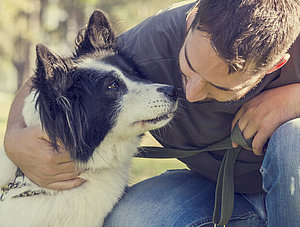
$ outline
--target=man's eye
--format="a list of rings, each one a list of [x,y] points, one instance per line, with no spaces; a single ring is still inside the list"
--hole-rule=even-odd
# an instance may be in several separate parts
[[[108,88],[109,89],[115,89],[119,87],[118,83],[115,81],[109,85]]]

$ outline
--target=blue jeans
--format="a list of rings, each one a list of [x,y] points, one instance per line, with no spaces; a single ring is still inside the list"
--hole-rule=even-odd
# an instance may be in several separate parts
[[[214,194],[216,185],[197,174],[188,170],[170,170],[159,176],[148,179],[137,184],[127,189],[124,196],[113,210],[106,220],[105,226],[120,227],[171,227],[176,226],[181,227],[212,226],[212,217],[214,206]],[[232,227],[236,226],[241,227],[258,227],[262,226],[279,227],[300,227],[300,118],[288,122],[279,127],[271,138],[260,170],[263,178],[263,188],[267,194],[261,194],[249,195],[235,193],[234,208],[232,217],[230,221],[226,226]]]

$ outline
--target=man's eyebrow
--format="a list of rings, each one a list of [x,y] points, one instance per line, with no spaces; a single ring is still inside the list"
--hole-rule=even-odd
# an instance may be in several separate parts
[[[219,86],[216,85],[208,81],[206,82],[208,83],[214,87],[221,90],[226,91],[238,91],[244,89],[242,88],[233,89],[231,88],[227,88]],[[191,70],[196,73],[199,74],[193,67],[191,64],[189,59],[187,55],[187,49],[186,45],[187,46],[185,42],[184,52],[185,58],[188,65]]]

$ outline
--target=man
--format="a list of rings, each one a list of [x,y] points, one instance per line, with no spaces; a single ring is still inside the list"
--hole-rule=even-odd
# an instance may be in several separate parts
[[[118,38],[120,53],[136,62],[142,72],[154,82],[173,84],[184,89],[181,106],[178,116],[172,123],[171,127],[151,133],[163,146],[187,150],[194,150],[215,143],[230,135],[230,131],[237,122],[245,140],[253,137],[252,150],[243,149],[238,157],[234,173],[235,193],[233,214],[227,226],[271,226],[298,226],[300,222],[300,165],[300,118],[300,85],[296,83],[300,82],[300,41],[298,37],[300,26],[300,6],[298,0],[245,0],[222,0],[216,1],[202,0],[198,2],[189,2],[178,7],[172,8],[146,20]],[[217,176],[225,151],[212,151],[181,159],[191,169],[171,171],[140,183],[130,188],[108,218],[106,226],[211,226]],[[20,112],[28,86],[24,86],[12,106],[5,140],[6,152],[28,177],[40,185],[55,189],[67,189],[75,187],[83,183],[74,171],[74,164],[67,153],[58,154],[49,146],[46,136],[36,128],[25,128]],[[41,157],[36,157],[37,152]]]

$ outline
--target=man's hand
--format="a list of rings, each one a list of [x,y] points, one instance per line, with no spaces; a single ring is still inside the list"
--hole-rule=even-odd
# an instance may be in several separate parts
[[[259,155],[263,155],[263,147],[278,127],[284,123],[300,116],[300,84],[291,84],[265,91],[253,98],[242,106],[236,114],[232,123],[232,130],[237,121],[240,129],[245,139],[253,138],[252,146],[254,154]],[[235,147],[238,145],[233,142],[233,146]]]
[[[47,136],[38,126],[34,127],[26,127],[23,117],[22,112],[24,104],[24,99],[29,95],[32,84],[30,78],[22,87],[19,91],[12,104],[8,120],[6,132],[4,140],[5,151],[10,160],[16,164],[27,177],[40,186],[52,189],[61,190],[74,188],[84,183],[84,180],[79,178],[75,170],[75,163],[71,159],[68,153],[60,149],[59,152],[54,150],[54,149],[51,145]]]
[[[27,177],[40,186],[51,189],[61,190],[74,188],[84,183],[83,179],[78,178],[78,174],[75,170],[75,163],[71,159],[69,154],[60,148],[59,151],[55,151],[54,149],[48,141],[47,135],[41,130],[39,126],[34,127],[20,128],[11,128],[6,134],[4,142],[5,146],[5,150],[8,156],[22,171]]]

